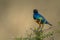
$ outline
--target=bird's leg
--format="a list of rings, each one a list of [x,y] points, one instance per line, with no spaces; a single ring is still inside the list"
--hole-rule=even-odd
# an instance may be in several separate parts
[[[39,24],[38,31],[41,27],[41,25],[39,21],[38,26]]]
[[[42,33],[43,26],[44,28],[44,23],[42,24],[40,19],[40,30]]]
[[[39,30],[41,28],[41,24],[39,24]]]
[[[41,21],[40,19],[39,24],[40,24],[39,27],[41,27],[42,26]]]
[[[39,26],[37,29],[39,30],[41,26],[40,21],[39,20],[35,20],[35,21]]]
[[[40,30],[42,25],[41,26],[41,21],[40,19],[39,24],[38,30]]]
[[[42,24],[42,30],[44,28],[44,24]]]
[[[41,26],[41,22],[38,20],[36,20],[36,22],[39,26],[40,29]]]
[[[41,26],[41,21],[39,21],[39,29]]]

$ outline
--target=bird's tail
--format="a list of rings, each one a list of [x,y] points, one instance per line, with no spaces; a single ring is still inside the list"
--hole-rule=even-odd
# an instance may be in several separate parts
[[[52,24],[48,23],[50,26],[54,26]]]

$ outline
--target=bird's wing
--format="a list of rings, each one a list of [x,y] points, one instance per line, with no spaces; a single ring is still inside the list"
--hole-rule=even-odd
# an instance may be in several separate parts
[[[42,19],[42,22],[46,23],[50,23],[44,18],[45,17],[40,14],[39,15],[38,13],[40,22]]]
[[[42,15],[38,13],[38,18],[41,20],[45,20],[45,19]]]

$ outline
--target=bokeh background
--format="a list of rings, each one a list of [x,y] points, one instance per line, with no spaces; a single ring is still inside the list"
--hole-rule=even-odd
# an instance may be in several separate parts
[[[54,29],[60,29],[60,28],[58,24],[59,21],[60,21],[60,0],[0,0],[0,40],[14,40],[13,38],[17,37],[24,36],[26,32],[26,30],[29,30],[30,27],[37,26],[37,24],[34,22],[34,20],[33,20],[33,9],[35,9],[35,8],[38,9],[39,11],[49,22],[52,23],[54,26],[56,26],[55,28],[53,28],[53,31]],[[60,33],[57,33],[55,34],[55,40],[60,40]],[[47,28],[46,26],[45,28]],[[47,26],[47,25],[46,25]]]

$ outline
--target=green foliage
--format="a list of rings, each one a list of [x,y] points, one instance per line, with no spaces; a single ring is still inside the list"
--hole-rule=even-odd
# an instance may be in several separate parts
[[[52,31],[47,33],[44,33],[45,29],[44,31],[43,28],[37,27],[38,28],[34,27],[36,28],[31,28],[31,31],[33,31],[29,34],[27,34],[27,37],[23,38],[22,37],[18,38],[14,38],[17,40],[44,40],[44,38],[48,38],[53,37],[50,39],[54,40],[53,35],[54,35],[54,31]],[[60,33],[60,30],[56,30],[58,31],[55,31],[55,32],[59,33],[58,32]],[[60,21],[58,24],[60,25]],[[48,30],[47,29],[47,31],[48,31]]]
[[[60,25],[60,22],[57,23]]]
[[[22,38],[14,38],[17,40],[22,40]]]
[[[40,27],[40,29],[36,28],[35,28],[30,30],[34,31],[30,34],[26,36],[28,37],[22,38],[23,37],[19,38],[16,38],[16,40],[43,40],[45,38],[49,38],[47,37],[53,36],[53,32],[48,32],[46,35]]]

